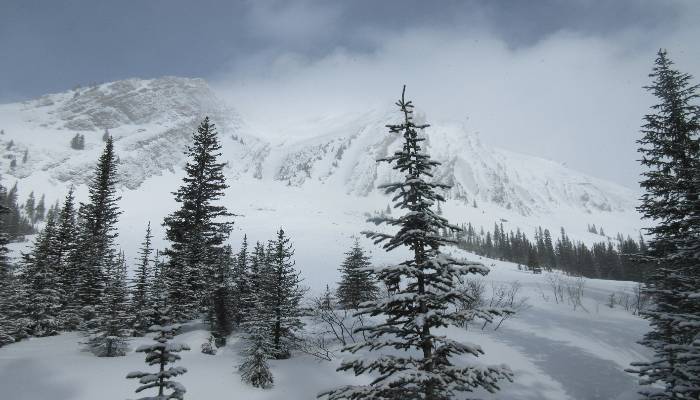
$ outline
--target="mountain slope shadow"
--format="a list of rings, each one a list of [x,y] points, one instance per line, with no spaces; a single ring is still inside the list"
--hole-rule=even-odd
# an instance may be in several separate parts
[[[622,370],[619,365],[611,361],[595,357],[581,349],[571,346],[564,342],[552,340],[523,332],[513,330],[503,329],[497,340],[507,344],[521,352],[551,378],[561,383],[568,395],[577,400],[630,400],[639,398],[637,391],[639,387],[635,378]],[[514,381],[517,383],[517,374]]]
[[[4,368],[0,369],[0,397],[4,399],[13,400],[33,400],[37,399],[68,400],[75,399],[77,392],[75,387],[53,380],[51,376],[51,370],[32,360],[24,359],[20,359],[7,364]]]

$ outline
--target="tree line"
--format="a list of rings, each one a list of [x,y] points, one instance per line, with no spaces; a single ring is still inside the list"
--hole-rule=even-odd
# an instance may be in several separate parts
[[[8,236],[8,240],[13,241],[23,240],[24,236],[36,233],[35,225],[40,222],[44,221],[47,213],[44,194],[37,202],[33,191],[30,193],[26,201],[22,204],[19,203],[17,182],[8,190],[0,184],[0,203],[3,207],[3,211],[0,215],[0,223],[2,227],[2,232]]]
[[[580,241],[571,240],[562,226],[558,238],[553,239],[549,230],[538,227],[535,231],[534,240],[530,240],[519,228],[506,232],[502,224],[494,223],[493,231],[485,231],[482,227],[477,231],[471,223],[461,224],[461,231],[450,235],[460,248],[486,257],[518,263],[532,269],[539,268],[551,271],[557,269],[571,275],[582,276],[589,278],[632,281],[642,282],[652,266],[640,261],[640,256],[647,253],[648,247],[641,235],[638,240],[618,234],[614,242],[610,240],[593,243],[591,247]]]

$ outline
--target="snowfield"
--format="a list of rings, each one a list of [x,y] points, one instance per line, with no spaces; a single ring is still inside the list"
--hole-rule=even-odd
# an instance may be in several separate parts
[[[503,383],[501,391],[495,394],[478,393],[478,398],[511,400],[587,400],[591,399],[612,400],[636,399],[636,378],[622,370],[632,361],[645,359],[645,348],[634,343],[649,328],[645,321],[616,305],[612,310],[606,305],[610,292],[632,292],[635,283],[585,279],[582,304],[585,308],[574,311],[570,302],[556,304],[549,283],[550,276],[561,276],[556,273],[533,274],[518,270],[515,264],[483,258],[479,260],[491,267],[491,273],[484,278],[487,298],[490,294],[491,284],[519,282],[523,285],[518,295],[527,299],[527,307],[496,330],[491,325],[481,330],[481,324],[475,323],[467,329],[450,328],[449,335],[462,341],[480,345],[486,353],[477,361],[486,364],[507,364],[515,373],[514,383]],[[80,334],[72,333],[49,338],[34,338],[0,349],[0,386],[3,400],[32,400],[46,398],[57,400],[113,400],[138,397],[133,391],[137,387],[136,382],[124,378],[129,371],[146,368],[142,354],[133,351],[138,345],[150,342],[150,338],[133,338],[130,343],[131,350],[126,357],[100,358],[82,350]],[[214,356],[202,354],[199,350],[209,335],[200,324],[191,323],[173,341],[188,344],[193,350],[181,353],[182,361],[178,364],[186,367],[189,372],[178,379],[187,387],[187,399],[229,398],[234,399],[312,399],[320,391],[339,385],[367,382],[368,378],[334,371],[340,362],[340,357],[329,363],[298,353],[291,360],[269,361],[276,382],[271,390],[256,389],[242,383],[236,367],[242,362],[242,344],[239,336],[234,333],[227,345]],[[452,251],[474,260],[480,257]]]

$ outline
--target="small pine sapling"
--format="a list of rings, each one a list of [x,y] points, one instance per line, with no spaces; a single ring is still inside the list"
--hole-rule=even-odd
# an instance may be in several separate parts
[[[187,372],[187,368],[180,366],[165,367],[181,359],[177,353],[184,350],[191,350],[187,344],[172,343],[168,341],[174,337],[180,325],[160,326],[155,324],[150,330],[157,332],[154,339],[157,343],[149,345],[143,345],[137,348],[136,351],[146,353],[145,361],[149,366],[158,365],[158,372],[150,372],[134,371],[126,375],[127,379],[139,379],[140,386],[136,389],[136,394],[149,389],[157,389],[159,393],[155,396],[144,397],[139,400],[167,400],[172,399],[183,400],[186,389],[182,384],[171,379]],[[169,394],[165,391],[171,391]]]

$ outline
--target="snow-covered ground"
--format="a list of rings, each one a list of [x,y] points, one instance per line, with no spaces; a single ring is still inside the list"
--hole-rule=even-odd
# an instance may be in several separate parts
[[[473,324],[469,329],[451,328],[449,334],[456,338],[481,345],[486,354],[478,360],[487,364],[507,363],[515,373],[514,383],[504,383],[501,391],[493,395],[480,393],[480,398],[512,400],[587,400],[591,399],[612,400],[636,399],[636,378],[623,371],[631,361],[645,359],[645,349],[635,343],[647,329],[646,322],[617,306],[611,309],[606,304],[610,292],[632,291],[633,283],[585,279],[583,306],[575,311],[570,303],[555,303],[548,280],[557,273],[536,275],[518,270],[515,264],[485,259],[481,259],[492,271],[485,279],[487,298],[491,289],[491,282],[509,284],[518,280],[522,285],[519,295],[527,298],[528,307],[494,331],[492,327],[481,330],[481,324]],[[83,339],[79,334],[71,333],[54,337],[29,339],[0,349],[0,386],[3,400],[33,400],[47,398],[55,400],[91,400],[97,398],[105,400],[135,398],[136,381],[124,379],[129,371],[146,368],[142,354],[132,351],[140,344],[151,341],[147,338],[134,338],[130,344],[132,349],[126,357],[100,358],[82,350],[80,343]],[[270,361],[276,384],[271,390],[256,389],[242,383],[235,367],[242,362],[242,342],[235,333],[227,345],[213,356],[203,354],[198,350],[209,334],[200,326],[191,323],[175,340],[191,345],[192,351],[182,353],[182,364],[190,371],[179,379],[188,388],[187,399],[311,399],[320,391],[337,385],[366,382],[368,377],[355,377],[348,373],[335,372],[339,359],[332,362],[321,361],[306,355],[297,355],[290,360]],[[471,260],[479,257],[467,254]]]

